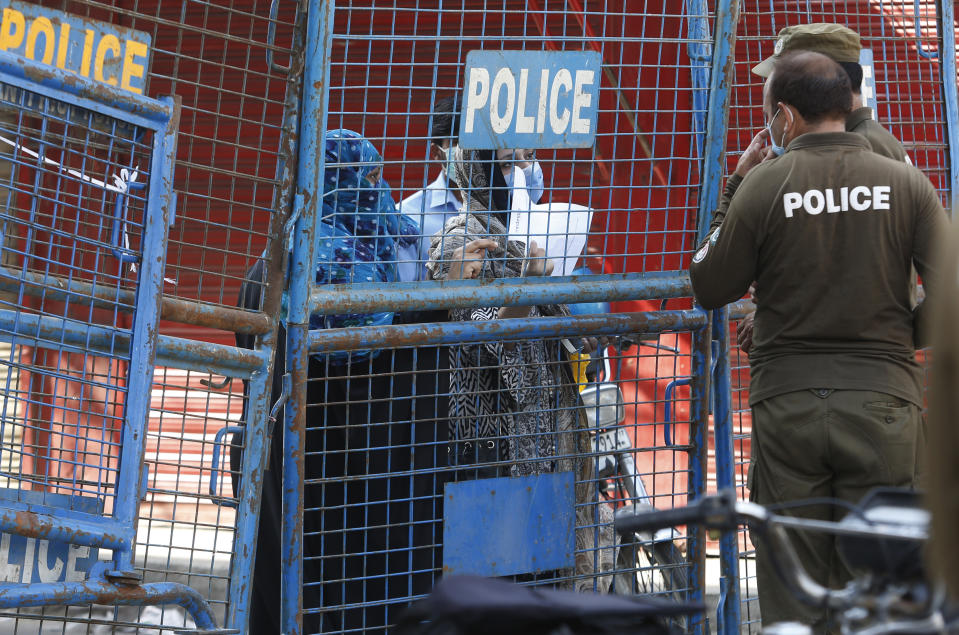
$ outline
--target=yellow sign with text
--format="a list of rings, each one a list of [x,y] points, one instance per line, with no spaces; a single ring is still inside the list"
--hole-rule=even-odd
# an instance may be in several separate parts
[[[125,91],[138,94],[145,94],[151,42],[149,34],[122,27],[81,17],[16,0],[0,0],[0,50],[27,59]]]

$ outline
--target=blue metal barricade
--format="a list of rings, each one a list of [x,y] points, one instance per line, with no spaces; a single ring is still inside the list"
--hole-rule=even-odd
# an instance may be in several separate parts
[[[251,629],[268,628],[268,607],[281,605],[281,632],[381,632],[444,571],[508,576],[521,582],[627,594],[644,590],[682,601],[705,597],[706,534],[696,528],[618,543],[609,526],[613,510],[626,504],[680,505],[706,491],[711,343],[711,316],[693,306],[684,267],[697,241],[706,162],[718,162],[723,150],[706,141],[723,137],[725,88],[715,77],[730,53],[715,51],[713,31],[727,33],[733,18],[700,3],[635,7],[619,1],[599,9],[573,1],[561,10],[536,1],[505,1],[497,5],[380,6],[377,2],[310,3],[297,189],[283,360],[273,372],[290,378],[289,398],[272,440],[284,446],[270,483],[264,483],[264,507],[282,508],[282,520],[262,518]],[[567,220],[586,224],[543,231],[557,268],[565,275],[454,280],[425,264],[444,260],[439,230],[459,213],[461,192],[481,189],[465,164],[496,152],[502,178],[531,180],[525,192],[515,185],[506,205],[512,214],[527,195],[531,211],[568,211]],[[578,402],[565,342],[602,335],[619,339],[604,380],[622,395],[618,460],[633,466],[627,479],[606,471],[610,425]],[[370,241],[358,222],[391,217],[379,204],[385,195],[420,226],[414,235],[389,224],[369,248],[395,253],[396,267],[383,271],[339,240]],[[617,301],[614,314],[568,316],[559,304]],[[529,245],[533,230],[530,225],[492,230],[494,237]],[[264,540],[281,545],[282,576],[262,559]],[[460,122],[436,132],[455,95]],[[683,619],[683,630],[705,632],[704,614]],[[573,272],[579,260],[596,262],[595,276]],[[490,271],[511,266],[501,254],[488,254]],[[444,181],[443,164],[471,183]],[[562,106],[562,99],[582,93],[589,96]],[[527,150],[533,150],[544,177],[539,176]]]
[[[272,365],[291,211],[305,16],[298,2],[238,0],[212,5],[161,0],[135,3],[31,3],[2,2],[3,70],[0,102],[0,190],[6,198],[2,243],[0,375],[4,398],[0,424],[0,576],[3,580],[0,632],[81,632],[121,629],[155,632],[246,632],[260,496],[259,485],[267,459]],[[259,295],[255,304],[236,308],[240,286]],[[272,264],[256,273],[250,269],[264,260]]]
[[[105,68],[101,57],[91,79],[42,65],[22,27],[47,33],[46,52],[53,53],[50,20],[35,6],[19,5],[4,10],[7,31],[10,42],[0,62],[0,81],[4,89],[2,140],[4,144],[6,208],[3,220],[4,307],[0,311],[5,343],[6,386],[1,434],[8,465],[0,527],[9,543],[7,580],[20,583],[3,588],[0,603],[4,608],[57,604],[72,596],[112,603],[150,603],[175,600],[190,609],[196,622],[207,629],[214,626],[209,610],[188,586],[144,584],[132,561],[137,503],[145,486],[143,468],[147,397],[158,345],[157,332],[166,233],[174,214],[172,172],[179,116],[175,101],[142,98],[143,68]],[[137,32],[118,32],[108,25],[65,19],[61,24],[61,47],[67,46],[70,25],[87,33],[107,46],[122,37],[141,64],[150,40]],[[50,549],[57,551],[65,544],[82,548],[86,557],[83,566],[77,566],[77,552],[51,566]],[[15,535],[26,540],[20,564],[10,563]],[[60,63],[85,63],[78,51],[61,51]],[[97,562],[97,549],[110,549],[111,563]],[[108,88],[118,84],[118,71],[125,74],[119,89]],[[35,568],[32,551],[40,544]]]

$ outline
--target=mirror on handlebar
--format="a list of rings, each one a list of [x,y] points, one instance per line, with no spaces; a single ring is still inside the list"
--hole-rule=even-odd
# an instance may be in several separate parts
[[[591,383],[581,390],[580,394],[590,429],[607,428],[616,425],[625,420],[625,407],[623,395],[617,383],[607,382]]]

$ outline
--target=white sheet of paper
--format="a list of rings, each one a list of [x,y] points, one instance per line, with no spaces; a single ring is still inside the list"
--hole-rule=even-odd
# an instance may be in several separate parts
[[[585,248],[593,210],[587,207],[572,203],[533,204],[526,210],[515,208],[511,211],[508,231],[509,235],[508,239],[522,242],[528,246],[533,241],[546,250],[546,256],[552,260],[554,267],[552,276],[570,276]]]

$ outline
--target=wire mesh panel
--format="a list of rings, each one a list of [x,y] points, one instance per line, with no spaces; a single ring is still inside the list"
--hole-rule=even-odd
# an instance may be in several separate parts
[[[96,501],[94,515],[118,516],[126,501],[116,501],[121,466],[135,486],[139,467],[123,458],[139,455],[137,438],[141,427],[134,396],[144,388],[141,372],[152,364],[159,276],[157,251],[165,236],[170,194],[161,184],[169,175],[163,161],[173,148],[166,125],[176,113],[170,105],[156,107],[158,123],[111,108],[94,115],[88,101],[11,76],[8,63],[4,77],[3,128],[6,211],[3,222],[4,326],[8,348],[4,413],[1,434],[9,470],[4,476],[9,487],[19,492],[9,500],[31,506],[34,511],[55,507],[92,513],[83,499]],[[123,451],[124,438],[130,452]]]
[[[699,181],[697,135],[702,135],[708,70],[710,14],[701,2],[652,4],[639,12],[623,3],[607,3],[602,9],[577,2],[563,8],[540,2],[499,0],[493,3],[458,2],[427,10],[413,2],[352,2],[338,6],[335,16],[328,128],[356,129],[373,142],[386,160],[382,174],[402,200],[436,179],[437,163],[430,159],[430,127],[437,102],[464,92],[466,55],[474,50],[597,51],[602,59],[595,147],[581,150],[541,149],[534,153],[543,169],[543,184],[535,189],[533,202],[575,202],[595,209],[588,242],[603,259],[604,273],[679,270],[695,242],[695,214]],[[526,108],[534,112],[532,94]]]
[[[444,571],[508,576],[525,583],[633,594],[645,589],[678,599],[702,595],[702,534],[696,530],[620,541],[611,532],[612,511],[626,504],[677,505],[703,491],[708,351],[705,314],[693,310],[685,277],[679,275],[696,243],[700,159],[709,77],[712,13],[704,3],[655,3],[639,12],[630,3],[557,5],[503,0],[493,3],[339,2],[332,11],[330,52],[313,82],[326,87],[312,156],[323,156],[316,191],[304,191],[304,213],[315,208],[315,226],[300,222],[294,236],[312,236],[315,255],[303,279],[291,279],[290,348],[300,340],[306,316],[294,317],[293,290],[310,281],[309,356],[287,350],[286,369],[276,366],[274,384],[292,371],[293,393],[283,426],[285,453],[270,457],[284,466],[263,501],[296,498],[299,473],[304,481],[302,515],[260,522],[259,563],[286,559],[295,571],[298,546],[264,553],[264,545],[284,545],[302,529],[302,587],[291,573],[284,578],[283,628],[295,628],[297,597],[302,598],[303,632],[381,632]],[[547,53],[585,53],[597,66],[516,72],[508,88],[494,69],[487,75],[488,95],[512,94],[510,115],[549,125],[553,134],[593,107],[595,140],[588,148],[468,145],[470,94],[484,94],[467,69],[478,52],[529,60]],[[590,424],[564,339],[578,342],[607,317],[574,328],[565,305],[599,297],[614,299],[640,323],[645,311],[661,311],[668,325],[643,323],[652,335],[610,354],[604,395],[621,394],[611,422]],[[271,627],[269,607],[279,601],[280,572],[271,564],[254,579],[254,619],[259,586],[264,629]],[[597,88],[564,115],[554,107],[577,81]],[[508,529],[512,513],[534,509],[538,536]],[[477,258],[465,257],[464,235],[495,242]],[[553,214],[564,225],[533,231],[536,214]],[[605,281],[584,294],[568,276]],[[643,331],[627,319],[603,336]],[[534,241],[547,252],[525,258]],[[558,337],[552,324],[570,329],[569,337]],[[322,44],[325,22],[311,29]],[[304,254],[294,250],[295,268]]]
[[[108,514],[112,508],[119,463],[135,301],[139,280],[136,264],[142,258],[149,168],[153,144],[152,131],[134,132],[134,126],[113,120],[96,127],[92,112],[74,122],[62,115],[64,103],[7,85],[2,138],[6,170],[3,259],[6,292],[3,302],[9,346],[3,364],[14,372],[7,371],[2,436],[10,470],[4,474],[8,487],[100,500]]]
[[[123,440],[120,434],[126,392],[136,392],[148,402],[144,491],[129,498],[138,515],[134,561],[147,583],[184,582],[212,603],[217,623],[242,622],[251,552],[236,523],[251,516],[252,493],[240,502],[228,457],[232,443],[261,447],[265,435],[264,386],[271,350],[271,314],[258,305],[233,311],[245,276],[282,231],[293,185],[286,164],[292,157],[296,122],[291,106],[298,99],[299,61],[293,37],[299,2],[244,0],[215,3],[152,0],[131,2],[50,0],[39,7],[145,34],[151,40],[147,59],[137,58],[142,95],[176,94],[181,107],[175,171],[170,179],[178,198],[168,243],[155,238],[150,245],[164,251],[160,332],[161,364],[134,389],[124,379],[132,352],[123,337],[135,318],[136,262],[131,259],[147,242],[142,231],[143,206],[150,192],[137,187],[148,180],[151,131],[104,116],[98,107],[72,115],[61,103],[5,90],[0,150],[8,167],[2,185],[10,219],[31,219],[30,231],[6,231],[3,264],[20,278],[5,287],[4,305],[23,303],[26,317],[83,319],[118,330],[118,337],[59,328],[53,352],[29,340],[16,340],[6,349],[4,445],[17,450],[3,453],[4,475],[15,474],[46,498],[73,493],[74,507],[86,509],[88,495],[108,514]],[[194,624],[181,608],[99,608],[89,609],[39,609],[4,622],[4,628],[100,632],[135,624],[174,627]],[[109,550],[95,550],[75,558],[81,567],[109,557]],[[245,418],[255,422],[256,440],[233,435]],[[78,232],[89,244],[70,252],[64,232]],[[256,354],[203,344],[234,345],[234,330]],[[277,258],[275,271],[255,283],[264,287],[279,274],[284,262]],[[61,278],[77,288],[71,297],[63,294]],[[251,457],[242,469],[255,473],[260,460]],[[89,284],[101,285],[91,308]],[[50,48],[52,41],[41,36],[34,46]],[[244,382],[257,370],[260,381]],[[30,192],[39,201],[31,209]]]
[[[904,2],[880,0],[873,2],[808,2],[801,4],[778,2],[747,2],[741,5],[735,59],[735,84],[730,105],[728,147],[726,170],[731,173],[741,151],[764,125],[762,107],[762,78],[750,73],[752,67],[772,54],[778,33],[783,27],[815,22],[831,22],[843,25],[860,33],[863,48],[871,52],[871,66],[867,55],[864,59],[864,80],[862,95],[865,105],[874,104],[876,120],[902,142],[909,160],[928,176],[948,207],[954,184],[950,182],[949,148],[947,130],[948,114],[944,105],[937,21],[937,2]],[[746,356],[734,343],[730,348],[735,474],[739,496],[747,498],[747,470],[750,453],[749,364]],[[739,539],[741,616],[743,632],[760,632],[753,547],[746,532]],[[730,317],[730,338],[735,344],[740,315]]]
[[[504,576],[525,583],[630,595],[644,593],[682,601],[698,584],[689,566],[686,533],[673,531],[621,541],[612,534],[611,513],[625,505],[679,506],[685,503],[695,477],[688,459],[701,419],[702,386],[669,391],[651,405],[638,395],[637,380],[622,380],[623,368],[647,364],[660,366],[660,376],[688,386],[691,376],[690,358],[675,351],[679,335],[665,334],[636,343],[621,339],[605,360],[594,360],[589,383],[576,384],[563,340],[553,338],[477,340],[416,348],[387,348],[373,356],[358,351],[349,364],[317,354],[310,361],[304,525],[304,632],[378,631],[393,623],[412,598],[427,593],[440,574],[469,573]],[[553,477],[568,478],[556,499],[542,494]],[[636,415],[650,406],[665,414],[653,420]],[[473,380],[485,387],[465,389]],[[583,402],[574,398],[582,387]]]

